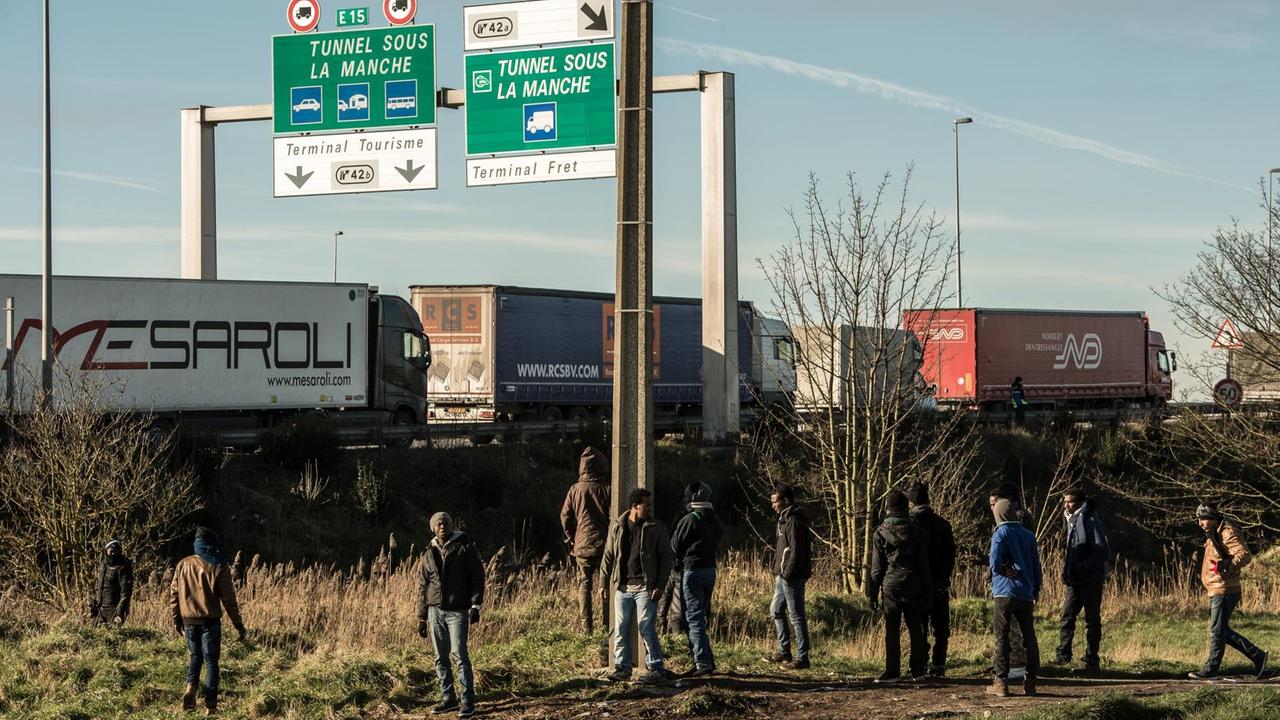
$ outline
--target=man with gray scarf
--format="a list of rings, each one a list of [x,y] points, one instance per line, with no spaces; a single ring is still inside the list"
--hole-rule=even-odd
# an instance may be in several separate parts
[[[430,521],[433,538],[421,563],[418,623],[419,637],[431,637],[436,655],[436,669],[441,691],[441,702],[432,708],[432,714],[441,714],[456,710],[462,719],[475,715],[473,673],[467,645],[469,625],[479,622],[485,582],[484,565],[474,544],[466,533],[454,529],[453,518],[446,512],[436,512]],[[451,655],[457,662],[461,699],[456,695],[450,659]]]
[[[1056,662],[1065,665],[1072,660],[1072,647],[1077,618],[1082,609],[1085,615],[1086,631],[1086,649],[1082,659],[1082,670],[1086,672],[1098,671],[1099,665],[1099,648],[1102,636],[1101,607],[1104,586],[1110,559],[1109,543],[1095,508],[1081,488],[1073,487],[1063,493],[1064,518],[1066,522],[1066,548],[1061,579],[1066,587],[1066,595],[1060,618],[1059,643],[1056,653]]]

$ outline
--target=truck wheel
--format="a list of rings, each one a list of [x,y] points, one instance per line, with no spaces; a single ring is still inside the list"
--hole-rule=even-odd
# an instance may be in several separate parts
[[[400,409],[395,412],[392,419],[391,426],[399,428],[403,427],[407,427],[414,424],[415,420],[411,411]],[[388,447],[408,447],[412,446],[413,438],[407,438],[395,437],[387,439],[384,444]]]
[[[547,422],[558,422],[563,420],[563,414],[561,410],[558,406],[547,406],[542,413],[542,419]]]
[[[585,422],[589,420],[591,416],[585,407],[579,406],[575,406],[570,410],[569,419],[574,422]]]

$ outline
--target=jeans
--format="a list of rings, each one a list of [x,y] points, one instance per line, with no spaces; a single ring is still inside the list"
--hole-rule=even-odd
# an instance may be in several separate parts
[[[809,660],[810,643],[805,606],[805,580],[791,582],[785,580],[780,576],[775,576],[775,589],[770,611],[774,620],[780,655],[791,656],[791,642],[788,636],[788,618],[794,631],[796,648],[795,659],[800,662]]]
[[[220,675],[219,666],[221,639],[221,627],[219,623],[200,625],[184,625],[184,632],[189,652],[189,661],[187,675],[187,684],[198,683],[202,664],[205,666],[206,676],[205,686],[209,694],[217,694]]]
[[[578,573],[578,598],[583,627],[588,634],[594,631],[593,603],[595,596],[593,585],[601,564],[601,557],[596,556],[592,557],[573,557]],[[601,612],[601,622],[605,621],[606,613],[602,605]]]
[[[656,604],[648,590],[634,591],[614,590],[614,599],[615,668],[629,674],[633,667],[631,660],[633,637],[629,630],[633,619],[638,623],[639,631],[646,650],[646,667],[651,670],[663,668],[664,659],[656,627]]]
[[[886,599],[884,606],[885,614],[885,671],[887,676],[894,677],[900,676],[901,665],[900,626],[904,619],[910,638],[910,652],[909,667],[912,677],[923,676],[928,655],[925,633],[925,611],[922,605],[913,603],[899,603]]]
[[[950,591],[948,587],[935,592],[931,604],[924,617],[925,645],[925,654],[929,654],[929,639],[928,634],[931,626],[934,637],[931,666],[936,669],[941,669],[945,668],[949,642],[950,630]]]
[[[713,567],[702,569],[686,570],[683,574],[683,595],[686,617],[689,629],[688,634],[695,664],[698,669],[715,668],[714,656],[707,630],[711,597],[716,578],[716,571]]]
[[[1059,636],[1059,644],[1056,651],[1056,660],[1061,663],[1070,662],[1073,654],[1072,647],[1078,613],[1083,609],[1085,614],[1086,634],[1086,650],[1082,658],[1086,665],[1096,667],[1099,663],[1099,647],[1102,636],[1101,617],[1101,606],[1103,595],[1103,580],[1092,583],[1068,585],[1065,600],[1060,619]]]
[[[995,639],[994,675],[1001,680],[1007,679],[1010,666],[1010,629],[1015,623],[1021,630],[1026,657],[1026,677],[1034,678],[1038,675],[1039,665],[1039,651],[1034,624],[1034,602],[1030,600],[997,596],[994,600],[993,626]]]
[[[446,611],[437,606],[429,607],[428,620],[436,656],[436,669],[441,691],[442,702],[452,702],[456,697],[450,655],[455,659],[458,667],[458,683],[461,688],[461,705],[472,706],[474,702],[473,673],[467,645],[469,625],[468,613],[464,611]]]
[[[1208,672],[1218,673],[1227,644],[1244,654],[1255,665],[1260,662],[1264,652],[1230,627],[1230,619],[1240,599],[1240,594],[1212,596],[1210,600],[1209,641],[1209,655],[1203,669]]]

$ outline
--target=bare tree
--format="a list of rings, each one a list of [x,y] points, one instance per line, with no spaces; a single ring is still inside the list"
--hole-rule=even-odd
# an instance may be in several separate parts
[[[928,338],[917,338],[901,327],[905,311],[935,311],[946,300],[952,244],[942,231],[943,221],[909,199],[910,167],[896,192],[887,173],[869,193],[849,174],[846,196],[834,206],[823,199],[817,179],[811,177],[804,194],[803,211],[790,213],[795,231],[794,239],[760,265],[774,293],[774,313],[791,327],[796,339],[797,402],[802,424],[762,424],[776,434],[757,438],[765,482],[786,481],[802,485],[827,511],[828,530],[823,538],[838,559],[842,581],[849,591],[863,586],[867,576],[877,507],[888,490],[915,479],[928,483],[936,500],[971,492],[977,444],[967,423],[957,416],[926,418],[917,410],[926,393],[917,370]]]

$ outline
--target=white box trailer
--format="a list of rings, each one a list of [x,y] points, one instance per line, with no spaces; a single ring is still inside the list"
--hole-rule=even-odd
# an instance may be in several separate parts
[[[380,295],[366,285],[54,276],[53,281],[53,351],[57,364],[54,393],[60,402],[86,387],[101,391],[105,410],[135,410],[159,414],[246,414],[320,409],[326,411],[373,410],[399,422],[421,422],[425,416],[425,377],[430,352],[415,311],[401,298]],[[20,408],[31,403],[39,386],[41,337],[39,276],[0,275],[0,301],[13,296],[15,307],[14,393]],[[6,397],[8,372],[0,374],[0,398]],[[80,375],[90,380],[74,387]]]
[[[790,328],[795,345],[796,388],[795,405],[800,412],[821,412],[829,409],[846,410],[881,403],[887,398],[897,397],[918,411],[937,409],[930,390],[919,371],[921,364],[921,347],[914,334],[901,329],[843,325],[828,326],[796,325]]]

